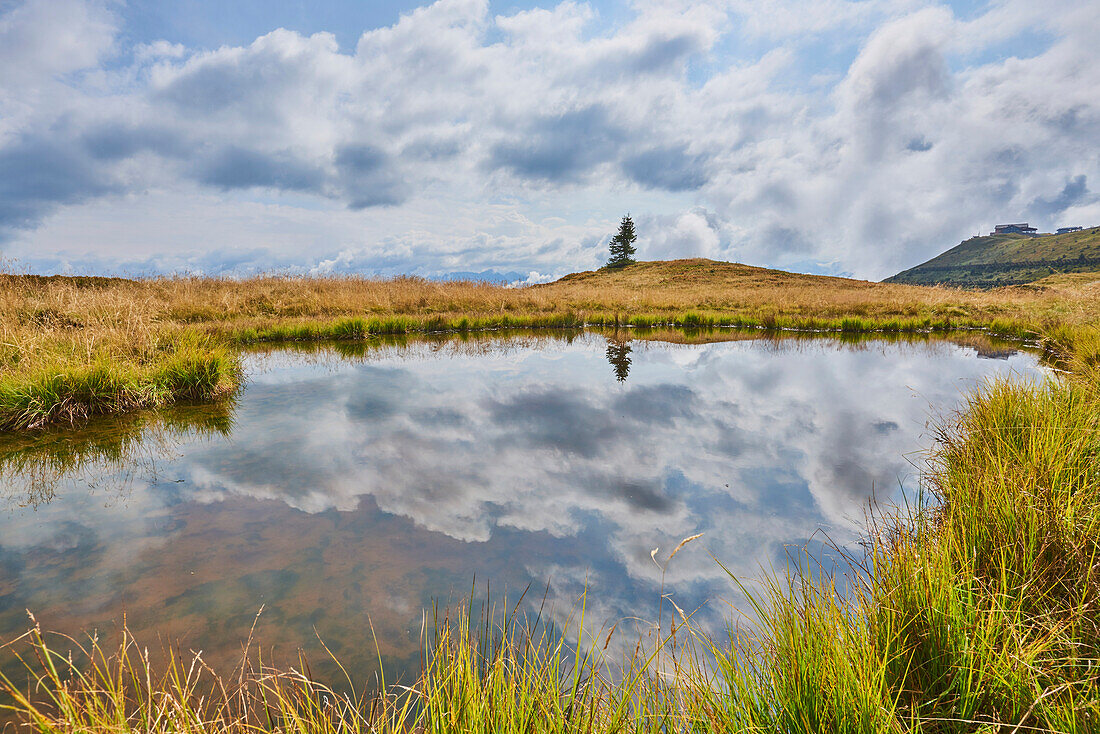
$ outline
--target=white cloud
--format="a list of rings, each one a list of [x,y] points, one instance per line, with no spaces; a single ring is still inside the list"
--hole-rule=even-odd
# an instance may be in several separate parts
[[[705,256],[781,266],[823,263],[869,278],[890,275],[1001,219],[1028,219],[1043,227],[1096,223],[1100,166],[1093,143],[1100,132],[1100,55],[1094,42],[1100,15],[1079,4],[998,3],[964,21],[942,6],[911,2],[638,3],[626,22],[606,27],[591,6],[573,1],[499,17],[481,0],[441,0],[363,35],[353,53],[342,53],[332,35],[273,30],[250,44],[197,52],[164,41],[136,45],[122,68],[117,18],[98,5],[67,0],[62,4],[19,3],[0,17],[0,63],[15,71],[0,82],[0,232],[7,253],[41,269],[63,260],[75,268],[146,267],[172,262],[237,263],[243,250],[301,270],[338,268],[432,272],[492,268],[547,273],[598,265],[599,247],[625,210],[646,224],[641,241],[651,256]],[[816,44],[841,38],[860,47],[845,70],[815,70]],[[1050,39],[1019,59],[1005,51],[1025,31]],[[728,48],[738,38],[753,38],[758,55],[744,59]],[[112,229],[146,244],[128,250],[114,243]],[[279,228],[237,212],[268,212]],[[199,206],[204,216],[181,222],[176,214]]]
[[[722,254],[719,226],[714,217],[704,209],[697,208],[669,217],[656,217],[639,221],[640,229],[645,235],[639,243],[638,257],[642,259],[674,259],[682,257],[699,257],[720,258]]]
[[[99,4],[75,0],[29,0],[13,6],[0,17],[0,64],[5,70],[0,82],[0,89],[28,95],[31,101],[40,102],[35,97],[41,86],[48,86],[55,76],[87,69],[98,64],[114,46],[117,29],[113,15]],[[4,96],[4,106],[29,100]]]
[[[728,6],[739,19],[748,35],[772,39],[780,39],[821,33],[839,28],[848,28],[855,31],[872,22],[914,3],[882,2],[872,0],[861,2],[851,2],[847,0],[819,0],[815,2],[801,2],[797,0],[730,0]]]

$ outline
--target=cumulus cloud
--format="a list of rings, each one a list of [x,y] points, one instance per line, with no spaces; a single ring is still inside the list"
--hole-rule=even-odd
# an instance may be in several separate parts
[[[583,109],[569,111],[562,114],[536,117],[515,139],[499,143],[493,149],[487,165],[492,168],[506,168],[521,177],[554,181],[576,181],[584,173],[591,173],[601,164],[614,158],[626,135],[610,121],[607,111],[601,106],[594,105]]]
[[[14,140],[0,151],[0,236],[14,229],[35,227],[40,219],[59,205],[76,203],[117,189],[108,172],[98,169],[93,158],[63,137],[51,135],[30,135]]]
[[[680,214],[664,217],[648,217],[639,220],[639,228],[643,233],[639,243],[639,257],[646,259],[672,259],[683,256],[706,257],[716,258],[722,255],[721,225],[714,215],[702,208],[695,208]]]
[[[482,269],[557,272],[599,265],[601,244],[625,210],[649,226],[639,234],[664,256],[703,255],[767,265],[838,268],[879,278],[930,256],[998,219],[1024,219],[1043,227],[1100,221],[1100,202],[1087,185],[1100,177],[1094,142],[1100,132],[1097,14],[1068,0],[1043,6],[1011,0],[960,17],[947,7],[900,0],[748,3],[728,2],[637,3],[623,21],[610,24],[586,3],[566,2],[498,16],[485,0],[441,0],[404,15],[392,26],[366,30],[353,50],[341,49],[331,34],[272,29],[247,45],[198,50],[153,39],[131,45],[119,30],[126,9],[89,0],[23,1],[0,12],[0,108],[0,237],[9,256],[131,268],[158,260],[157,254],[128,248],[106,232],[140,201],[149,208],[174,195],[179,210],[201,197],[207,210],[261,204],[288,227],[260,228],[253,219],[231,216],[213,238],[195,218],[191,260],[227,252],[235,242],[306,270],[353,262],[372,272],[384,267],[433,272]],[[145,247],[178,257],[163,207],[158,227],[152,214],[141,218]],[[325,212],[327,243],[320,251],[292,234],[317,220]],[[530,223],[522,234],[500,234],[501,209]],[[77,243],[66,235],[75,228],[88,234]]]
[[[688,155],[686,143],[663,147],[651,148],[625,158],[623,162],[623,168],[628,177],[640,185],[649,188],[661,188],[671,191],[678,191],[699,189],[708,181],[705,169],[706,155]]]
[[[230,147],[218,151],[200,164],[195,177],[202,183],[225,189],[263,187],[294,191],[319,191],[324,177],[321,171],[285,152],[266,154],[234,147]]]
[[[1087,177],[1083,173],[1069,181],[1058,195],[1050,198],[1039,197],[1032,203],[1032,209],[1049,218],[1061,214],[1072,207],[1097,201],[1097,195],[1089,191],[1087,184]]]
[[[0,99],[6,108],[32,107],[36,104],[49,103],[43,98],[59,90],[52,83],[57,76],[89,69],[99,63],[114,48],[117,29],[116,18],[100,3],[93,3],[82,0],[28,0],[21,3],[8,3],[0,17],[0,64],[6,70],[0,82]]]

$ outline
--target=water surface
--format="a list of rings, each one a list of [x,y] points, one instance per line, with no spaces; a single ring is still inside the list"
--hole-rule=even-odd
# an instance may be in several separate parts
[[[277,656],[317,650],[317,634],[349,665],[369,667],[379,651],[392,667],[415,666],[422,611],[434,601],[479,596],[532,589],[524,603],[546,604],[561,621],[587,587],[588,616],[599,624],[655,617],[661,588],[708,627],[719,631],[739,598],[714,558],[747,577],[788,562],[788,553],[811,542],[853,543],[872,497],[892,499],[917,489],[921,452],[932,444],[928,420],[955,407],[963,391],[992,375],[1040,375],[1034,356],[986,343],[744,339],[694,345],[645,340],[619,335],[571,334],[265,352],[247,355],[248,384],[234,402],[96,422],[82,431],[54,433],[0,444],[5,510],[0,516],[0,640],[25,631],[30,608],[47,629],[116,631],[122,617],[145,642],[180,639],[216,666],[231,666],[261,605],[258,636]],[[658,563],[682,538],[703,532],[663,570]]]

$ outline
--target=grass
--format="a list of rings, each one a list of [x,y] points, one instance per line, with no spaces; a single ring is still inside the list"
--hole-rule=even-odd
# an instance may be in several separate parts
[[[365,686],[357,686],[352,674],[337,663],[344,679],[328,683],[314,679],[308,660],[286,669],[269,667],[249,636],[238,668],[221,676],[204,663],[200,653],[185,655],[177,648],[167,647],[159,665],[124,626],[119,643],[112,647],[91,636],[87,641],[44,633],[31,615],[33,626],[24,636],[3,646],[22,664],[32,684],[26,686],[0,673],[0,687],[12,701],[6,706],[38,731],[133,732],[252,732],[260,730],[291,732],[577,732],[610,731],[666,732],[687,709],[679,689],[662,681],[686,675],[702,680],[696,652],[675,643],[675,635],[689,625],[686,618],[653,635],[651,644],[641,640],[626,660],[615,666],[603,653],[616,629],[604,630],[591,645],[569,645],[568,638],[594,639],[585,626],[585,604],[583,598],[560,630],[519,612],[524,597],[514,604],[486,605],[479,616],[465,606],[426,619],[421,672],[416,679],[396,686],[381,678]],[[672,676],[654,675],[663,665]]]
[[[445,616],[424,635],[424,666],[417,680],[364,687],[312,678],[306,665],[279,671],[248,655],[238,670],[218,676],[197,659],[169,650],[167,663],[157,664],[127,635],[117,649],[46,636],[37,627],[5,649],[26,662],[32,683],[3,679],[14,712],[35,731],[48,732],[573,732],[1057,732],[1083,734],[1100,730],[1100,332],[1095,328],[1096,293],[1080,285],[980,293],[841,282],[799,286],[793,276],[750,273],[740,292],[726,292],[736,272],[705,262],[638,268],[632,305],[619,300],[632,268],[570,279],[551,288],[510,293],[484,286],[369,281],[303,284],[295,298],[308,300],[310,289],[346,294],[371,289],[402,299],[418,291],[424,299],[399,312],[391,300],[381,313],[279,314],[293,298],[282,282],[268,283],[272,316],[217,309],[217,319],[149,321],[147,344],[160,344],[160,328],[211,339],[202,349],[279,338],[361,337],[392,328],[505,325],[492,319],[580,318],[584,323],[654,327],[673,322],[699,329],[742,318],[770,327],[797,323],[849,333],[967,324],[1013,333],[1041,333],[1051,362],[1066,371],[1062,378],[1037,385],[996,381],[975,392],[958,414],[944,419],[923,479],[926,494],[916,506],[872,519],[865,551],[849,557],[849,573],[832,576],[805,559],[786,576],[772,577],[750,595],[756,622],[709,640],[675,607],[624,660],[608,659],[606,640],[617,631],[587,631],[582,598],[570,630],[549,631],[515,613]],[[503,305],[494,311],[430,312],[432,305],[500,295]],[[262,284],[234,285],[216,281],[188,286],[237,297]],[[117,298],[117,289],[183,288],[177,281],[83,289]],[[682,280],[696,268],[721,270],[706,289]],[[115,312],[88,310],[109,325]]]
[[[354,341],[384,335],[532,328],[623,327],[744,328],[845,333],[911,333],[981,329],[1016,338],[1044,334],[1057,327],[1073,329],[1092,320],[1100,309],[1100,289],[1081,279],[985,292],[888,284],[807,275],[697,259],[638,263],[623,268],[574,274],[548,285],[514,289],[485,283],[435,282],[409,277],[390,279],[260,277],[241,281],[215,278],[169,277],[138,280],[0,275],[0,430],[36,429],[51,424],[76,425],[88,417],[192,399],[212,400],[232,392],[240,378],[238,352],[242,346],[264,342],[339,340]]]
[[[142,408],[152,408],[187,399],[211,400],[232,392],[236,387],[239,369],[236,359],[221,347],[207,348],[175,348],[150,363],[133,365],[99,357],[88,363],[64,368],[29,370],[13,379],[0,381],[0,429],[34,429],[57,423],[75,425],[95,415],[116,414]]]
[[[1082,274],[1095,280],[1100,266],[1100,227],[1094,227],[1083,231],[1037,237],[1015,234],[979,236],[971,238],[924,263],[893,276],[889,281],[919,285],[944,284],[986,288],[1015,284],[1030,283],[1053,274],[1055,278],[1067,274]]]
[[[1100,412],[1094,385],[1073,382],[1038,385],[998,382],[972,397],[953,425],[945,426],[927,481],[934,502],[923,510],[883,520],[871,535],[871,550],[855,585],[815,576],[809,570],[772,584],[756,608],[763,627],[750,644],[721,659],[730,690],[729,705],[757,731],[1090,732],[1100,728]]]

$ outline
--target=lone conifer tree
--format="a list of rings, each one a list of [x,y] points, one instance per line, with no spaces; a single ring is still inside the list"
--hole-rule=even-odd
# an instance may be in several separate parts
[[[620,267],[635,262],[633,256],[636,250],[633,244],[637,238],[632,220],[629,214],[622,218],[619,230],[609,243],[610,257],[607,264],[610,267]]]

